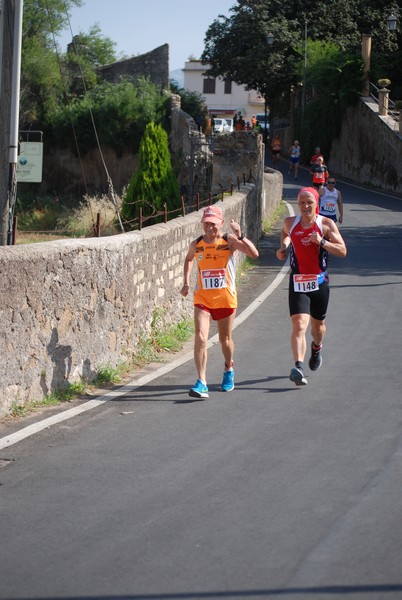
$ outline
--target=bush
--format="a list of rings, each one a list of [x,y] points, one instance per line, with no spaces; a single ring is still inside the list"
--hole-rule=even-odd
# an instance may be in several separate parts
[[[134,153],[138,151],[139,144],[147,123],[151,121],[158,123],[165,123],[167,107],[167,98],[161,95],[155,85],[143,78],[134,83],[127,81],[123,81],[118,84],[104,82],[94,88],[83,98],[77,100],[59,112],[52,122],[52,129],[48,133],[50,140],[56,145],[68,147],[77,152],[75,138],[76,134],[80,154],[84,154],[97,145],[96,133],[101,145],[113,148],[119,153],[128,148],[132,148]]]
[[[138,168],[134,173],[128,186],[121,212],[122,218],[128,222],[136,218],[137,205],[143,207],[143,217],[162,211],[165,202],[169,211],[178,208],[180,204],[179,186],[172,167],[168,143],[168,137],[166,131],[158,124],[151,122],[146,127],[140,146]]]

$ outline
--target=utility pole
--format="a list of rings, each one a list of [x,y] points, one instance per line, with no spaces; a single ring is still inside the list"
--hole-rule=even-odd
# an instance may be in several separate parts
[[[302,129],[304,125],[304,118],[306,102],[306,83],[307,61],[307,20],[305,20],[304,25],[304,56],[303,73],[303,77],[302,100]]]
[[[0,56],[1,60],[0,67],[0,245],[10,244],[12,235],[12,223],[16,198],[16,172],[18,152],[19,104],[22,31],[23,0],[0,0],[0,41],[1,47]]]
[[[1,46],[0,53],[1,60],[0,65],[0,245],[6,245],[7,241],[8,219],[8,202],[7,198],[8,184],[8,150],[10,127],[11,90],[12,56],[13,28],[10,32],[10,23],[13,23],[14,17],[14,2],[11,0],[0,0],[0,42]]]

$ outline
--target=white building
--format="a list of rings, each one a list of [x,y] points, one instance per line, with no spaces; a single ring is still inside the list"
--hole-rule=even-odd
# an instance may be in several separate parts
[[[184,88],[189,91],[200,93],[205,100],[210,115],[215,116],[233,118],[234,114],[240,112],[246,122],[251,122],[252,115],[264,113],[265,106],[263,98],[255,91],[248,91],[243,87],[229,80],[218,78],[209,77],[203,74],[208,70],[208,65],[202,64],[200,60],[192,60],[185,63],[184,74]]]

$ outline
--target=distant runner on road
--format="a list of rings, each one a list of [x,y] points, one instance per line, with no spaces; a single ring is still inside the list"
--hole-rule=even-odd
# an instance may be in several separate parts
[[[326,186],[319,189],[319,214],[330,218],[335,222],[339,221],[341,225],[343,221],[343,202],[341,192],[335,188],[336,180],[332,176],[327,181]],[[337,208],[339,212],[339,220],[337,217]]]
[[[289,247],[291,273],[289,283],[289,310],[292,323],[291,346],[295,365],[291,370],[289,379],[297,385],[307,385],[307,380],[304,373],[304,360],[307,348],[306,333],[310,321],[312,338],[309,366],[312,371],[319,369],[322,363],[321,351],[326,330],[325,321],[330,293],[327,266],[328,254],[345,258],[347,252],[346,245],[334,221],[316,214],[319,197],[318,191],[314,188],[309,187],[300,189],[297,199],[300,215],[285,218],[281,238],[280,247],[276,253],[278,259],[285,260]]]
[[[223,233],[222,228],[224,222],[221,209],[215,204],[204,209],[202,219],[204,233],[191,243],[184,264],[184,284],[180,292],[185,298],[189,292],[190,277],[195,259],[197,271],[197,281],[194,293],[194,316],[195,328],[194,357],[198,378],[193,388],[188,391],[190,396],[200,398],[209,398],[206,375],[207,357],[207,345],[211,319],[217,321],[218,332],[225,363],[221,390],[228,393],[234,389],[234,372],[233,368],[234,344],[232,337],[232,331],[237,305],[237,295],[235,283],[234,251],[239,250],[253,260],[260,256],[254,244],[243,235],[239,224],[232,220],[230,224],[233,233]]]

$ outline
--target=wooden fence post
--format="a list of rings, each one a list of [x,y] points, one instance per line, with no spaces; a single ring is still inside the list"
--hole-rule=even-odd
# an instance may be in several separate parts
[[[15,245],[16,243],[17,230],[18,218],[17,216],[14,216],[13,220],[12,237],[12,245]]]
[[[96,237],[100,238],[100,214],[98,211],[97,215],[96,224],[96,230],[95,228],[96,233]]]

